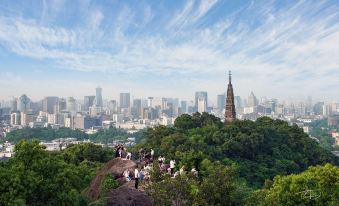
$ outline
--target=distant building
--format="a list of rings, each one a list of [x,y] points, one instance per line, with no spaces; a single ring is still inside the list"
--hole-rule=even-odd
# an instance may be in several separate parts
[[[77,107],[76,100],[72,97],[68,97],[67,100],[67,111],[72,112],[70,113],[75,114],[77,111]]]
[[[335,115],[333,116],[329,116],[328,119],[328,126],[338,126],[339,128],[339,115]]]
[[[221,95],[217,95],[217,110],[218,108],[219,112],[223,112],[222,111],[225,107],[226,99],[226,95],[224,94],[219,94]]]
[[[180,104],[181,112],[183,113],[187,113],[187,101],[181,101]]]
[[[96,97],[94,96],[84,96],[84,105],[83,110],[85,111],[89,111],[89,109],[92,105],[93,107],[94,102]]]
[[[59,98],[58,97],[50,96],[49,97],[45,97],[43,100],[43,111],[51,114],[54,113],[54,108],[56,104],[57,103]]]
[[[206,112],[206,105],[207,105],[206,101],[204,97],[199,97],[198,100],[198,112],[201,113]]]
[[[129,108],[130,106],[130,93],[120,93],[120,108]]]
[[[77,116],[75,117],[74,118],[74,128],[79,129],[90,129],[92,127],[96,126],[100,126],[102,125],[102,121],[101,117],[97,117],[83,116]]]
[[[204,98],[206,103],[206,108],[204,110],[205,112],[208,106],[208,95],[206,91],[198,91],[196,92],[195,93],[195,108],[198,109],[198,104],[199,98]]]
[[[21,123],[21,113],[19,111],[15,111],[11,113],[11,117],[10,124],[13,125],[20,125]]]
[[[229,81],[227,90],[227,94],[225,110],[225,123],[229,123],[236,119],[236,114],[234,102],[234,98],[233,89],[231,81],[231,71],[229,71]]]
[[[254,107],[258,105],[258,101],[256,97],[252,91],[248,97],[247,106],[250,107]]]
[[[103,89],[99,87],[95,89],[97,90],[96,91],[95,104],[97,107],[103,107],[102,91],[102,90]]]
[[[22,112],[27,112],[30,108],[30,103],[31,101],[29,97],[25,94],[23,94],[18,100],[17,107],[18,107],[17,109]]]

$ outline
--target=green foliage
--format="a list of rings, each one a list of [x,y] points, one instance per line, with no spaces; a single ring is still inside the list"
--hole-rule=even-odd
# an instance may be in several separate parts
[[[248,199],[247,205],[264,206],[293,206],[297,205],[304,206],[320,206],[324,205],[333,206],[338,205],[339,195],[339,168],[330,164],[326,164],[325,166],[321,166],[311,167],[301,174],[285,176],[278,176],[274,178],[273,184],[270,188],[259,190],[252,194],[252,197]]]
[[[106,174],[102,181],[101,188],[100,187],[102,196],[106,196],[104,195],[106,194],[111,190],[116,188],[120,185],[119,184],[113,175],[109,173],[110,174]]]
[[[288,123],[280,120],[274,120],[267,117],[260,118],[254,122],[248,120],[242,121],[235,121],[228,125],[224,126],[220,120],[212,115],[205,113],[201,114],[197,113],[192,116],[184,115],[176,119],[175,125],[172,128],[161,126],[146,130],[145,139],[145,143],[139,146],[147,149],[154,148],[157,155],[164,155],[167,160],[174,158],[183,165],[200,169],[202,160],[205,159],[222,162],[226,165],[235,165],[241,178],[245,178],[248,183],[256,188],[260,188],[268,178],[272,180],[276,175],[286,175],[303,171],[312,165],[323,164],[327,162],[335,164],[339,164],[338,159],[328,151],[320,147],[318,143],[311,139],[297,125],[289,126]]]
[[[320,145],[321,146],[326,149],[331,151],[334,150],[339,151],[337,148],[333,147],[333,145],[335,141],[335,139],[331,137],[330,133],[331,131],[331,129],[336,129],[333,127],[328,127],[327,123],[327,119],[322,119],[324,120],[320,120],[312,122],[309,126],[311,127],[310,134],[310,136],[317,137],[315,138],[319,139]]]
[[[69,128],[62,128],[58,129],[46,128],[25,128],[17,130],[8,133],[7,136],[1,141],[8,141],[14,143],[21,141],[19,140],[24,140],[31,141],[35,139],[42,141],[49,141],[53,140],[57,138],[75,138],[78,140],[82,140],[89,139],[93,142],[97,142],[106,143],[112,142],[114,140],[127,140],[128,137],[135,137],[136,143],[140,143],[143,141],[144,137],[145,130],[141,130],[137,132],[132,134],[127,134],[126,130],[115,128],[111,128],[103,130],[103,129],[99,130],[97,133],[89,135],[82,131],[77,129],[73,130]]]
[[[51,154],[45,151],[38,141],[31,141],[33,142],[21,141],[15,145],[15,156],[5,163],[0,164],[0,205],[84,205],[86,202],[81,193],[89,184],[100,164],[83,161],[77,165],[66,163],[60,155]]]
[[[100,146],[101,145],[96,145],[92,143],[83,143],[85,144],[80,144],[72,145],[68,146],[65,150],[62,151],[61,155],[63,158],[65,162],[75,164],[77,165],[85,160],[89,161],[90,162],[99,162],[104,163],[108,161],[113,157],[114,151],[110,149],[105,149]]]
[[[73,130],[69,128],[52,129],[50,128],[24,128],[22,129],[16,130],[11,132],[6,135],[6,138],[4,138],[4,141],[7,141],[15,143],[19,141],[25,139],[23,140],[31,141],[35,139],[42,141],[50,141],[57,138],[76,138],[80,140],[88,139],[88,135],[85,133],[79,130]]]
[[[233,168],[225,166],[217,162],[212,163],[212,162],[206,159],[202,161],[201,176],[199,179],[191,173],[180,175],[175,178],[171,178],[170,176],[155,172],[151,175],[152,179],[152,183],[147,190],[155,205],[197,205],[201,206],[214,205],[240,205],[244,204],[245,200],[250,194],[251,190],[247,187],[245,183],[241,182],[236,178],[235,171]]]

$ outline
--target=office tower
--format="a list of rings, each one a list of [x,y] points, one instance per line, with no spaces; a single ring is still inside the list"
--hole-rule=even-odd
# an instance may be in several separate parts
[[[237,108],[241,108],[243,106],[242,103],[240,96],[235,96],[234,99],[235,103],[235,107]]]
[[[198,98],[198,108],[197,108],[199,113],[207,112],[206,111],[206,102],[205,98],[201,96],[201,97]]]
[[[248,107],[254,107],[258,105],[258,101],[256,97],[252,91],[248,97],[248,99],[247,103]]]
[[[187,113],[187,101],[183,101],[183,99],[180,103],[181,108],[181,112],[183,113]]]
[[[221,95],[217,95],[217,108],[220,112],[225,108],[226,96],[225,94],[219,94]]]
[[[17,109],[22,112],[25,112],[29,110],[30,108],[30,98],[25,94],[23,94],[18,100]]]
[[[68,97],[67,100],[67,104],[66,102],[67,107],[67,111],[72,112],[70,113],[75,114],[77,112],[77,108],[76,101],[73,97]]]
[[[11,110],[13,111],[17,111],[18,109],[18,99],[17,98],[13,98],[13,100],[11,102]]]
[[[63,98],[60,99],[59,98],[54,107],[54,113],[56,114],[61,112],[62,111],[66,110],[67,108],[67,103],[65,99]]]
[[[89,111],[89,109],[92,105],[93,107],[94,102],[96,97],[94,96],[84,96],[84,105],[83,110],[85,111]]]
[[[149,107],[153,107],[153,101],[154,97],[148,97],[147,100],[147,106]]]
[[[97,107],[103,107],[102,92],[102,88],[98,87],[97,89],[96,87],[96,93],[95,102]]]
[[[134,99],[133,102],[133,107],[131,112],[133,117],[138,119],[138,118],[142,117],[141,116],[142,103],[141,99]]]
[[[10,124],[13,125],[20,125],[21,123],[21,113],[19,111],[15,111],[11,113],[11,117]]]
[[[324,102],[318,102],[314,105],[313,110],[316,115],[322,115],[323,113],[323,108]]]
[[[120,108],[129,108],[130,106],[130,93],[120,93]]]
[[[225,110],[225,123],[229,123],[236,119],[236,114],[234,102],[234,98],[233,89],[231,81],[231,71],[229,71],[229,81],[227,90],[227,94]]]
[[[21,126],[24,126],[25,127],[29,125],[29,123],[34,121],[34,115],[30,113],[22,112],[21,113]]]
[[[56,104],[58,101],[58,97],[50,96],[49,97],[45,97],[43,100],[43,111],[51,114],[54,113],[54,108]]]
[[[115,100],[110,100],[107,105],[107,107],[109,111],[110,115],[111,114],[117,113],[118,109],[117,101]]]
[[[206,91],[198,91],[196,92],[195,93],[195,106],[197,110],[198,106],[198,99],[202,97],[205,99],[206,105],[205,112],[206,110],[206,109],[208,106],[208,95]]]

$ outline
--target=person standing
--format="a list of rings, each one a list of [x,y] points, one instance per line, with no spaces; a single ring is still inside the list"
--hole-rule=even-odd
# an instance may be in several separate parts
[[[173,175],[175,166],[175,160],[171,160],[170,163],[171,175]]]
[[[151,160],[153,160],[154,154],[154,150],[152,148],[151,150]]]
[[[139,173],[138,167],[137,165],[134,172],[135,178],[135,188],[138,189],[139,181],[140,174]]]

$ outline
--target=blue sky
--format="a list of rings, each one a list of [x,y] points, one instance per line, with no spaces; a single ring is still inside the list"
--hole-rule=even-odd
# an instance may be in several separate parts
[[[310,94],[314,99],[339,100],[339,1],[297,0],[286,1],[204,0],[199,1],[165,0],[134,1],[48,0],[44,1],[34,0],[17,1],[13,0],[0,0],[0,99],[5,99],[25,93],[35,99],[50,95],[81,97],[85,95],[94,94],[96,85],[103,87],[103,96],[108,99],[117,98],[120,92],[131,92],[134,97],[161,96],[169,96],[192,100],[195,91],[204,90],[208,91],[211,99],[216,99],[216,95],[226,91],[227,71],[232,69],[235,94],[245,97],[252,91],[258,96],[274,97],[281,99],[305,99]]]

